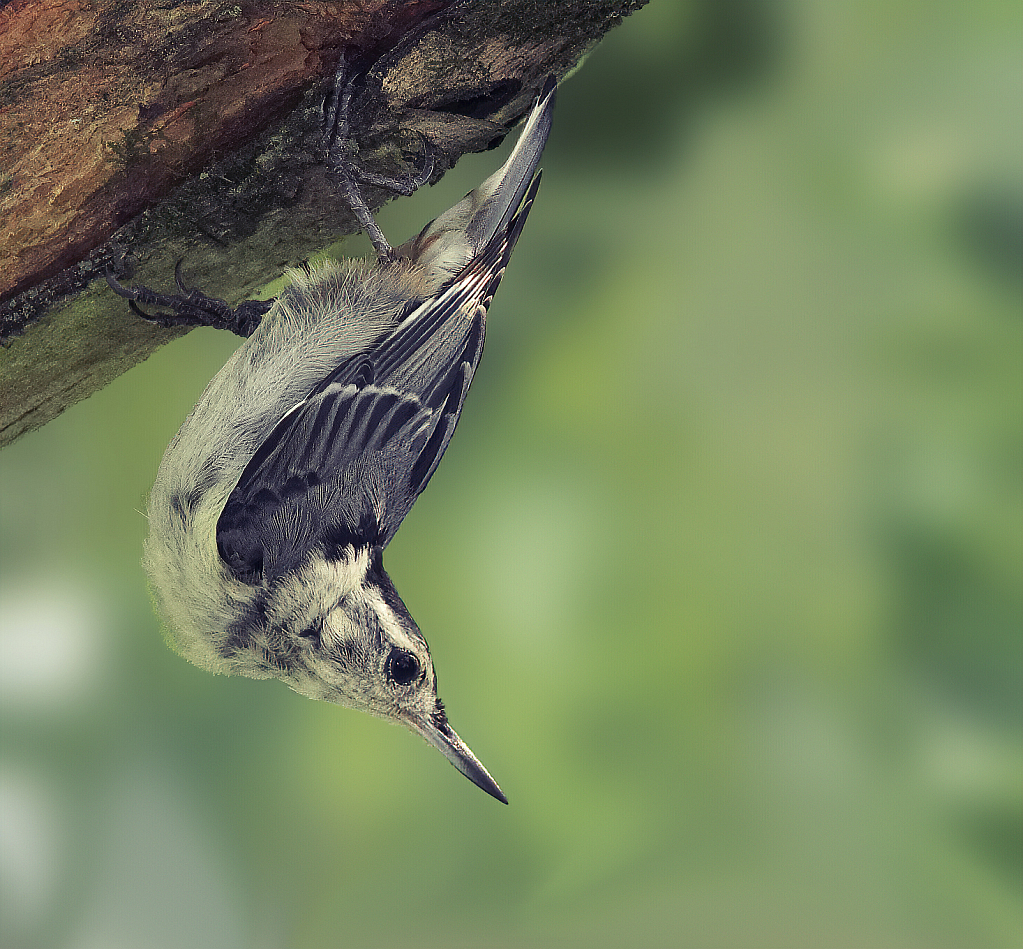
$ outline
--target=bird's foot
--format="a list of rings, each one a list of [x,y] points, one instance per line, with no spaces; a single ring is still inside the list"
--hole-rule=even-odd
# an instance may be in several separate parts
[[[183,325],[194,326],[206,326],[229,330],[242,337],[248,337],[258,326],[263,316],[273,306],[273,301],[246,301],[233,309],[226,301],[210,297],[196,289],[185,286],[181,273],[181,260],[175,267],[175,280],[179,294],[165,294],[143,286],[123,286],[107,268],[106,281],[114,292],[127,299],[132,310],[145,320],[166,327]],[[167,307],[171,312],[149,313],[139,305]]]
[[[422,149],[414,172],[402,177],[386,176],[360,168],[354,161],[355,146],[351,136],[350,106],[356,74],[349,70],[342,54],[333,81],[333,86],[324,103],[323,132],[324,163],[361,227],[370,239],[381,261],[391,261],[395,255],[361,193],[359,183],[381,188],[406,196],[410,195],[430,180],[434,167],[434,154],[429,142],[420,134]]]

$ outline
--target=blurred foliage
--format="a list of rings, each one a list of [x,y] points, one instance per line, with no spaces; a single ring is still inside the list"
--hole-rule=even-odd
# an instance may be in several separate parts
[[[139,566],[146,493],[166,443],[237,340],[197,330],[1,455],[3,577],[0,796],[2,943],[10,947],[603,947],[1004,947],[1020,945],[1023,821],[1020,756],[1021,465],[1021,7],[1010,3],[654,1],[614,30],[561,92],[540,196],[491,314],[486,356],[446,460],[388,552],[388,569],[432,646],[451,720],[509,793],[510,807],[497,806],[412,735],[351,711],[305,701],[276,683],[209,677],[164,648]],[[400,241],[495,169],[504,151],[467,158],[436,187],[384,209],[381,225]]]

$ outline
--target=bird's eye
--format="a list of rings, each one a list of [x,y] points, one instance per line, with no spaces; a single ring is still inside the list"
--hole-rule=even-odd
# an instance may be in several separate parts
[[[386,662],[386,672],[389,679],[396,684],[402,686],[407,686],[420,675],[420,665],[418,660],[413,654],[401,649],[393,648]]]

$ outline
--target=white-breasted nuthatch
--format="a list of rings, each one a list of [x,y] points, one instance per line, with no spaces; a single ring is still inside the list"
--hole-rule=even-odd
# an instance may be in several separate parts
[[[537,192],[540,157],[550,130],[556,83],[549,78],[509,158],[500,170],[401,247],[390,249],[361,199],[339,130],[346,135],[351,85],[340,82],[328,104],[328,167],[379,251],[376,262],[349,260],[291,274],[293,282],[275,301],[231,307],[179,284],[180,295],[169,295],[107,281],[133,303],[169,306],[173,311],[148,318],[228,327],[248,337],[209,385],[164,454],[149,502],[145,562],[159,606],[168,622],[170,644],[188,660],[211,672],[280,679],[300,694],[366,711],[413,729],[482,789],[507,804],[503,791],[447,722],[428,645],[383,568],[382,553],[435,471],[457,424],[469,385],[481,357],[487,310]]]

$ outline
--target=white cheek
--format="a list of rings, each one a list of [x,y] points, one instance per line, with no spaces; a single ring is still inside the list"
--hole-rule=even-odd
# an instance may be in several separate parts
[[[377,590],[371,588],[364,591],[363,600],[369,611],[376,615],[380,626],[387,641],[413,652],[409,639],[402,629],[397,617]]]

